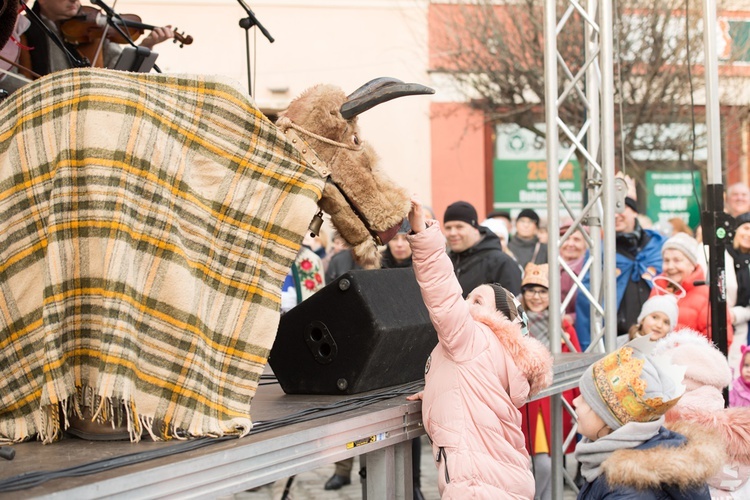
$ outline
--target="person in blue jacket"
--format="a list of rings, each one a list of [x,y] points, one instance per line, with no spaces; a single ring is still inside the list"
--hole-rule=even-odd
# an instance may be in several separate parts
[[[581,464],[581,473],[585,481],[578,494],[578,499],[595,500],[661,500],[666,499],[699,500],[711,498],[707,480],[722,468],[724,457],[722,441],[714,429],[689,422],[682,422],[666,427],[664,414],[677,403],[685,390],[682,380],[686,369],[672,364],[667,357],[652,355],[654,344],[648,337],[640,337],[602,358],[589,367],[579,381],[580,395],[574,401],[578,422],[578,430],[584,438],[576,445],[575,457]]]
[[[661,250],[666,238],[657,231],[642,228],[637,218],[638,214],[636,201],[628,196],[625,200],[626,207],[623,212],[615,215],[616,245],[616,270],[617,329],[618,335],[627,335],[630,327],[636,323],[642,307],[650,295],[652,287],[652,278],[662,272],[662,259]],[[591,342],[590,329],[590,302],[584,293],[578,293],[576,301],[576,318],[575,327],[582,349],[585,350]],[[587,272],[582,281],[584,286],[590,290],[590,277]]]

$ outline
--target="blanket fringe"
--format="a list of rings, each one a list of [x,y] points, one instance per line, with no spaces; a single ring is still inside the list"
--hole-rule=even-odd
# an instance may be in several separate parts
[[[138,443],[146,432],[154,441],[164,441],[173,439],[186,440],[194,437],[205,436],[220,437],[226,435],[246,436],[252,430],[252,422],[250,418],[232,420],[233,427],[226,427],[224,422],[211,422],[206,429],[206,417],[196,420],[197,424],[189,429],[184,429],[169,425],[148,415],[139,414],[135,401],[131,398],[127,400],[115,397],[104,397],[97,395],[95,390],[89,386],[76,387],[76,391],[63,401],[42,406],[37,415],[37,430],[36,439],[46,444],[53,443],[63,437],[63,432],[71,427],[72,417],[98,424],[109,426],[113,429],[120,427],[127,432],[130,442]],[[35,437],[27,433],[22,437],[15,439],[0,436],[0,443],[11,444],[26,441]],[[20,428],[30,428],[27,424],[18,421],[14,424]]]

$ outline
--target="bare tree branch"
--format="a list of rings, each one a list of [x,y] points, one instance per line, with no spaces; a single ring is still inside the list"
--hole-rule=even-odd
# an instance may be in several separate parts
[[[691,124],[691,94],[703,89],[702,74],[696,75],[696,65],[702,58],[702,35],[699,24],[700,13],[690,12],[687,29],[684,0],[615,0],[615,62],[620,84],[616,90],[616,157],[619,168],[625,168],[631,176],[642,181],[646,165],[632,156],[672,151],[683,162],[689,161],[689,153],[692,149],[692,134],[667,133],[677,124]],[[544,89],[543,0],[476,0],[469,3],[434,2],[432,8],[444,29],[437,31],[434,41],[435,52],[431,71],[449,75],[463,91],[470,106],[484,112],[486,119],[493,123],[513,123],[542,137],[545,133],[534,125],[542,120],[545,101]],[[558,97],[571,83],[565,72],[576,75],[584,66],[584,18],[575,10],[559,34],[557,48],[562,61],[558,61],[559,86]],[[581,78],[570,90],[559,108],[559,117],[575,131],[583,126],[586,115],[585,82]],[[570,3],[559,0],[557,19],[562,18]],[[625,130],[618,130],[621,112]],[[696,119],[703,122],[703,114],[699,113]],[[626,165],[619,165],[623,156]],[[564,145],[566,137],[559,138]]]

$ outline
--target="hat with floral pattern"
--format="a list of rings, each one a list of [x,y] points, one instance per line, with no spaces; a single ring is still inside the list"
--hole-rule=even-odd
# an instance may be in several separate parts
[[[660,419],[670,408],[675,405],[685,391],[685,387],[682,383],[686,368],[672,364],[668,357],[652,355],[655,344],[646,337],[640,337],[593,363],[582,376],[579,382],[580,390],[585,401],[610,429],[615,430],[630,422],[650,422]]]

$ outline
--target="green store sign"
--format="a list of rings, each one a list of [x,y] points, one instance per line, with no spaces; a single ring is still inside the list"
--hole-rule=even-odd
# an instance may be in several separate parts
[[[646,214],[654,223],[658,223],[660,227],[667,227],[669,219],[680,218],[686,222],[693,230],[698,226],[701,198],[701,181],[700,174],[689,172],[670,172],[646,171],[647,208]]]
[[[516,213],[525,208],[531,208],[539,211],[540,215],[546,213],[548,195],[547,188],[547,169],[545,143],[543,139],[529,131],[512,124],[496,125],[495,157],[493,162],[494,192],[494,209],[505,209]],[[580,209],[582,205],[582,197],[580,169],[577,160],[573,159],[565,165],[559,176],[559,185],[565,199],[575,208]],[[560,160],[564,159],[561,153]]]

